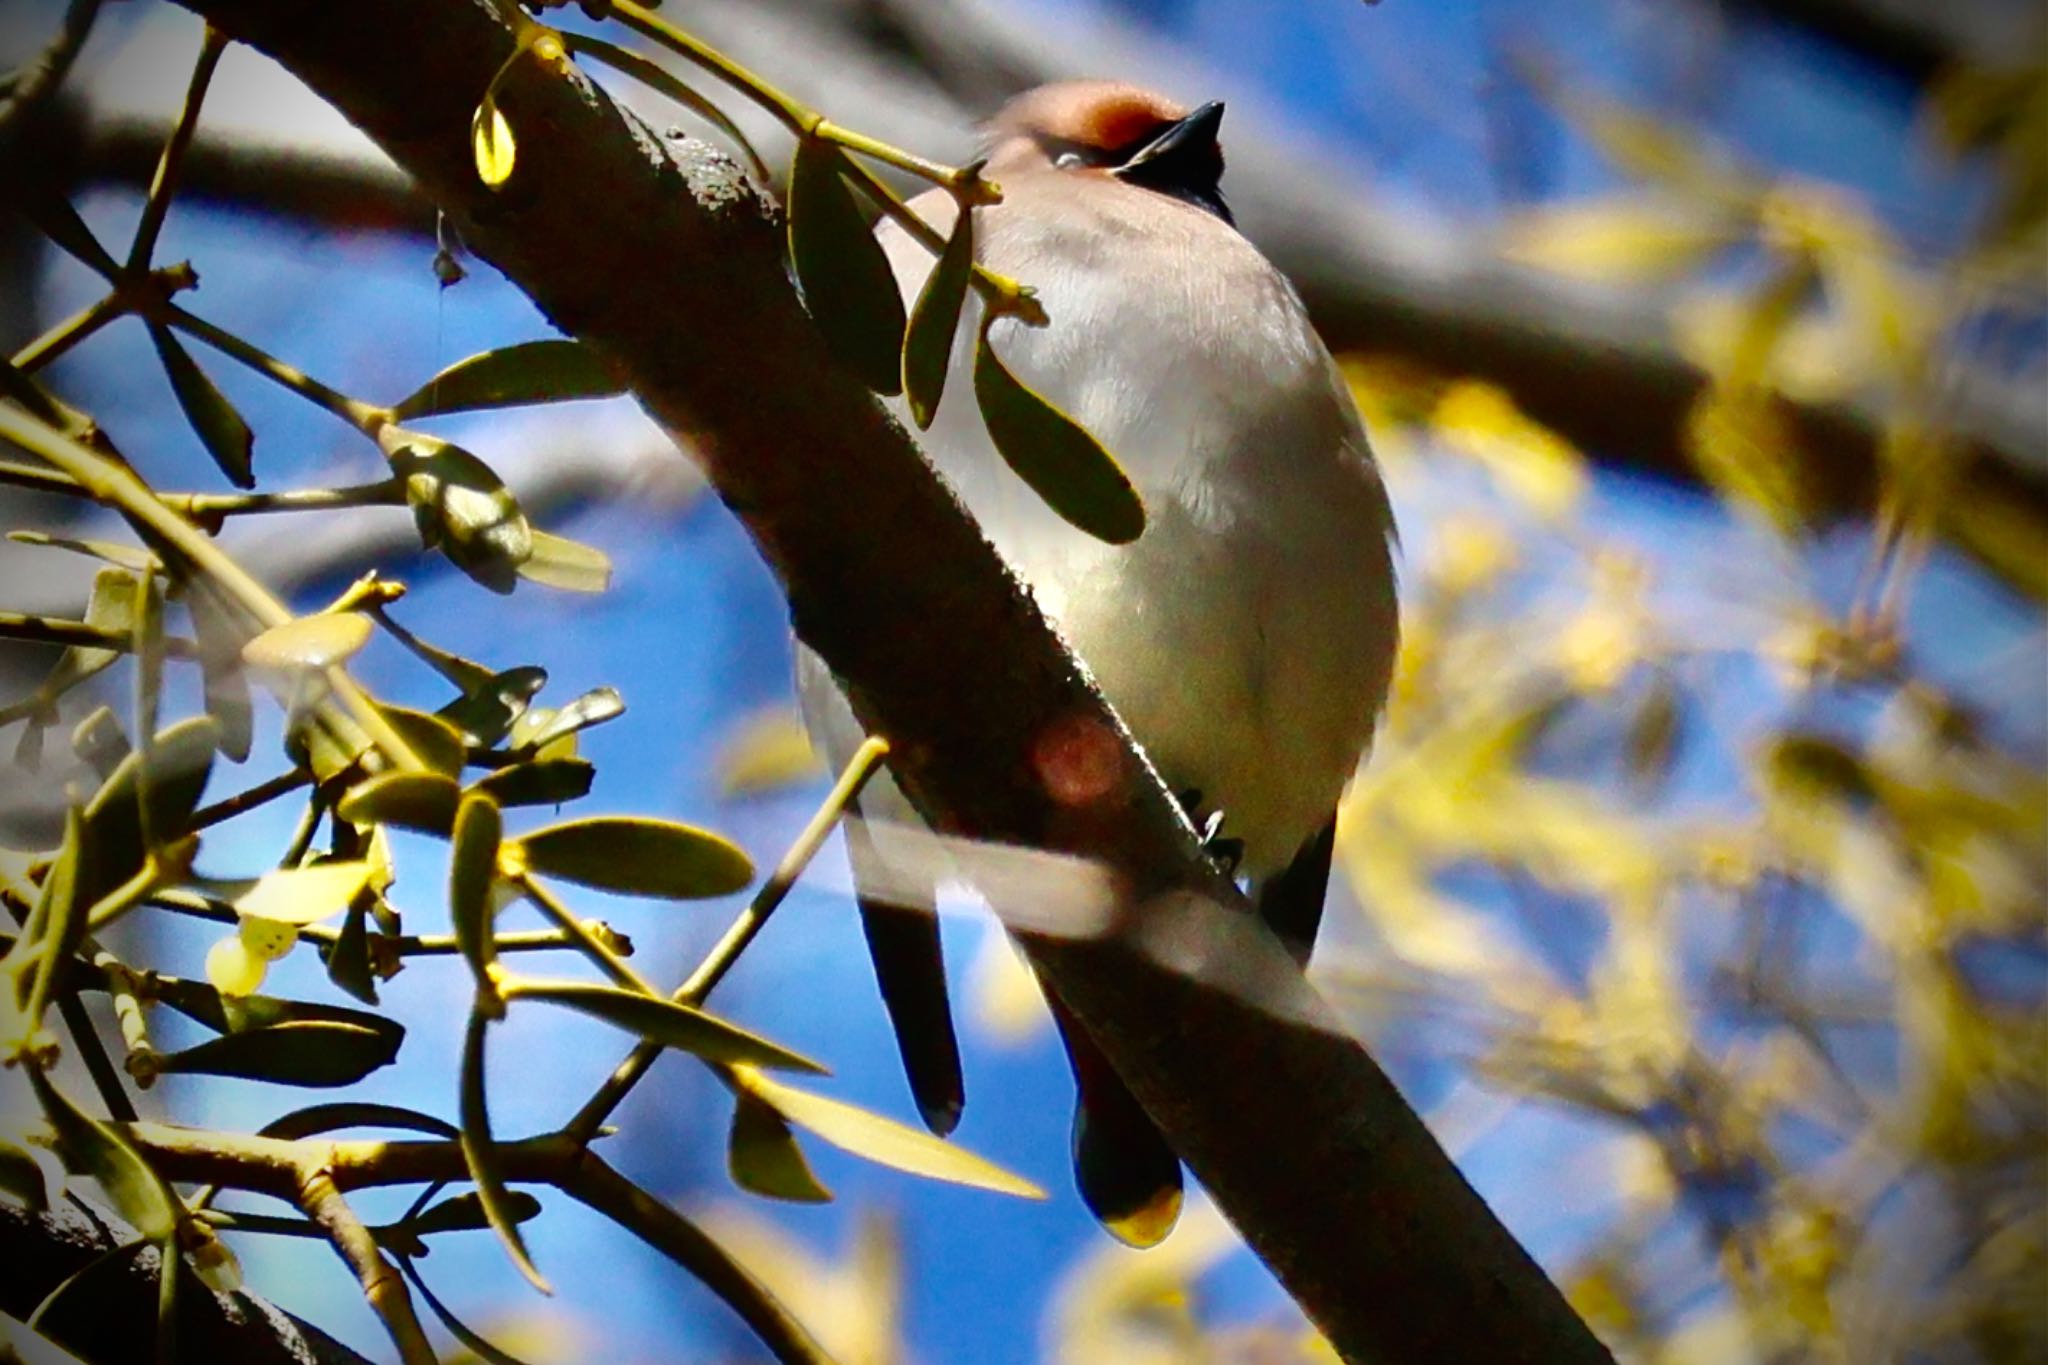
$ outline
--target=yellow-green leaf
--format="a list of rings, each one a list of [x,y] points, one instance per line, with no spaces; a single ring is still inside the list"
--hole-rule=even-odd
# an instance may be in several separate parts
[[[465,1038],[460,1077],[460,1148],[489,1222],[521,1273],[541,1292],[551,1294],[552,1289],[531,1261],[518,1227],[517,1210],[504,1183],[489,1122],[485,1077],[485,1037],[490,1021],[481,1011],[472,1012]]]
[[[336,812],[344,820],[357,825],[387,824],[432,834],[446,835],[451,828],[462,790],[453,779],[438,773],[416,772],[387,772],[350,788],[337,805]]]
[[[494,189],[502,186],[512,176],[516,158],[516,146],[511,127],[491,94],[487,94],[475,110],[472,121],[471,138],[474,161],[479,178],[485,185]]]
[[[832,1192],[817,1179],[786,1121],[773,1107],[742,1090],[739,1094],[728,1141],[728,1166],[732,1179],[740,1188],[771,1198],[804,1203],[823,1203],[832,1200]]]
[[[885,254],[854,197],[847,179],[856,173],[839,147],[814,138],[799,139],[789,178],[788,235],[792,264],[807,307],[834,358],[874,391],[890,396],[901,390],[900,357],[906,328],[902,298]]]
[[[400,421],[455,412],[495,409],[532,404],[613,397],[626,390],[593,349],[578,341],[556,338],[521,343],[473,355],[446,367],[391,409]]]
[[[1147,515],[1138,493],[1114,457],[1079,424],[1017,378],[997,356],[985,325],[977,349],[974,370],[974,390],[990,437],[1008,465],[1058,514],[1081,530],[1113,545],[1134,541],[1144,530]]]
[[[208,781],[219,728],[211,718],[202,716],[183,720],[160,732],[146,754],[138,751],[127,756],[85,806],[84,818],[93,855],[88,866],[81,869],[80,892],[81,908],[89,906],[141,868],[146,851],[145,834],[160,847],[183,835]]]
[[[49,1082],[37,1066],[24,1068],[56,1136],[67,1169],[97,1181],[118,1213],[145,1239],[160,1242],[174,1234],[177,1222],[177,1203],[174,1195],[145,1159],[115,1130],[83,1113]]]
[[[1710,256],[1739,240],[1739,224],[1671,203],[1629,196],[1577,201],[1548,206],[1519,215],[1508,223],[1501,251],[1506,258],[1548,272],[1596,282],[1620,284],[1643,284],[1674,278],[1701,266]]]
[[[603,723],[622,715],[626,709],[622,698],[615,688],[603,686],[582,694],[560,708],[550,711],[530,709],[514,721],[505,738],[506,747],[519,751],[539,751],[562,738]]]
[[[612,570],[611,560],[603,551],[568,538],[535,529],[531,531],[532,552],[517,570],[520,576],[534,582],[565,591],[584,593],[601,593],[609,587]]]
[[[963,305],[973,272],[973,211],[963,207],[945,248],[919,294],[909,320],[902,355],[902,385],[912,417],[919,429],[928,429],[940,404]]]
[[[275,870],[263,875],[248,892],[236,899],[235,907],[240,915],[288,924],[306,925],[344,911],[367,884],[374,869],[369,861],[352,860],[319,863],[301,867]]]
[[[279,671],[329,668],[345,662],[367,645],[374,627],[368,616],[353,612],[331,613],[323,612],[297,618],[266,630],[247,642],[241,651],[243,660],[252,666]]]
[[[247,423],[166,326],[150,323],[148,331],[181,409],[214,461],[233,484],[244,489],[254,487],[252,460],[254,434]]]
[[[568,1008],[595,1017],[651,1042],[684,1051],[711,1061],[829,1074],[825,1066],[695,1007],[621,988],[579,982],[520,978],[504,982],[503,995],[508,1001],[535,1000]]]
[[[256,1080],[312,1088],[330,1088],[351,1085],[394,1060],[403,1033],[334,1020],[295,1020],[254,1029],[231,1032],[197,1046],[160,1056],[157,1067],[165,1073],[203,1074]]]
[[[457,944],[475,976],[480,999],[496,991],[491,972],[495,963],[494,904],[492,889],[497,877],[498,857],[502,835],[502,816],[490,797],[473,793],[463,796],[454,821],[450,867],[450,899],[451,917]]]
[[[855,1155],[906,1172],[958,1184],[1035,1199],[1046,1197],[1041,1188],[950,1142],[841,1101],[829,1099],[771,1079],[750,1067],[733,1069],[734,1084],[794,1124]]]
[[[548,673],[538,666],[522,666],[486,676],[468,686],[464,696],[440,709],[437,714],[462,730],[472,744],[479,747],[495,745],[506,737],[509,731],[547,681]]]
[[[80,869],[94,854],[86,845],[91,833],[77,806],[67,809],[63,842],[44,877],[28,927],[39,941],[50,945],[36,968],[29,998],[47,1005],[58,976],[85,935],[88,904],[80,902]],[[30,1030],[41,1027],[41,1018],[27,1020]]]
[[[753,877],[752,863],[743,851],[720,836],[689,825],[648,817],[592,817],[546,827],[513,841],[528,868],[593,887],[624,894],[689,899],[726,895],[744,888]]]

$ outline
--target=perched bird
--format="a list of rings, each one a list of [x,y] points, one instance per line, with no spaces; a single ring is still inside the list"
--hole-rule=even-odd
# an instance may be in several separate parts
[[[1397,630],[1391,509],[1352,400],[1289,282],[1237,231],[1221,191],[1220,103],[1189,110],[1148,90],[1098,80],[1042,86],[1015,99],[991,122],[986,175],[1001,186],[1002,202],[975,211],[977,261],[1035,288],[1050,324],[998,319],[989,340],[1012,371],[1078,421],[1118,457],[1145,500],[1148,526],[1135,543],[1112,547],[1067,525],[1006,467],[988,437],[970,385],[950,383],[922,445],[1078,655],[1166,780],[1198,814],[1217,814],[1264,918],[1304,962],[1322,913],[1339,795],[1368,745],[1388,687]],[[857,889],[888,885],[888,895],[861,894],[863,924],[912,1088],[928,1125],[942,1134],[955,1124],[964,1097],[930,894],[905,894],[906,876],[890,866],[889,827],[916,817],[887,783],[870,787],[848,841]],[[1088,1039],[1054,1004],[1077,1080],[1074,1164],[1083,1197],[1103,1224],[1126,1241],[1147,1246],[1169,1231],[1181,1201],[1179,1161]],[[798,670],[807,723],[830,756],[847,758],[861,734],[823,663],[801,650]],[[907,301],[916,298],[934,261],[902,228],[886,221],[878,232]],[[981,318],[971,293],[950,365],[953,376],[969,374]],[[943,234],[953,228],[956,201],[934,190],[910,206]]]

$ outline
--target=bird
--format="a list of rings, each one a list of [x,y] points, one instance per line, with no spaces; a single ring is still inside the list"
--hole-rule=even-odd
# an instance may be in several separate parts
[[[1153,90],[1104,79],[1043,85],[1011,99],[987,125],[983,174],[1000,188],[1000,201],[974,210],[976,262],[1031,287],[1048,320],[1041,327],[1004,315],[986,337],[1010,371],[1074,419],[1118,458],[1146,505],[1146,528],[1132,543],[1112,546],[1069,525],[1008,469],[991,442],[969,385],[948,385],[920,443],[1194,817],[1207,814],[1265,921],[1304,965],[1323,911],[1341,793],[1368,748],[1389,688],[1398,632],[1394,513],[1353,400],[1291,283],[1238,229],[1222,191],[1221,102],[1189,108]],[[863,928],[914,1098],[928,1127],[943,1136],[957,1124],[965,1094],[941,957],[935,876],[892,864],[890,831],[918,820],[884,773],[864,793],[846,838]],[[1050,1000],[1078,1087],[1072,1155],[1081,1198],[1108,1232],[1134,1246],[1151,1246],[1170,1232],[1183,1199],[1179,1160],[1077,1022]],[[799,643],[797,673],[804,720],[826,757],[845,762],[862,735],[826,664]],[[934,258],[905,228],[885,217],[876,232],[907,303],[919,296]],[[971,292],[950,357],[953,375],[971,368],[983,317]],[[908,207],[944,235],[959,211],[953,194],[933,189]]]

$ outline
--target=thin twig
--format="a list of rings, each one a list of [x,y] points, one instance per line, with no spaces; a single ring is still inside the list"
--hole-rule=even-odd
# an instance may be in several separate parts
[[[295,1201],[306,1215],[323,1229],[338,1254],[355,1273],[369,1307],[378,1315],[405,1365],[434,1365],[436,1358],[415,1313],[409,1288],[397,1270],[386,1260],[371,1233],[349,1205],[325,1165],[309,1165],[302,1173]]]
[[[106,629],[83,621],[16,612],[0,612],[0,637],[57,645],[74,646],[127,653],[132,651],[134,640],[131,631]],[[166,637],[161,640],[164,655],[169,658],[192,659],[197,657],[197,643],[184,637]]]

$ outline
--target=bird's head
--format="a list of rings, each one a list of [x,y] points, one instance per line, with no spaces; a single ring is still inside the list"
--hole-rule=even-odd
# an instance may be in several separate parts
[[[1233,220],[1219,188],[1225,162],[1218,138],[1224,105],[1213,101],[1191,110],[1148,89],[1114,82],[1089,80],[1046,85],[1020,95],[1004,107],[990,123],[989,174],[994,179],[1041,172],[1079,177],[1110,178],[1198,206],[1228,222]]]

